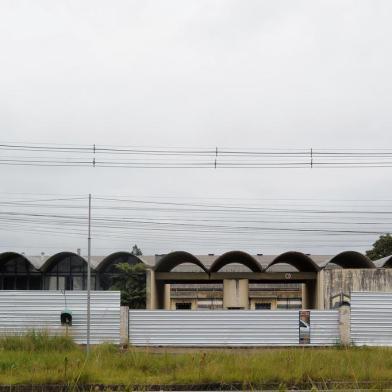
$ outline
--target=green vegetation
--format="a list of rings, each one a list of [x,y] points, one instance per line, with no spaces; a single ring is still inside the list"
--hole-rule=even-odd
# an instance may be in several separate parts
[[[139,256],[143,255],[142,250],[136,245],[138,244],[134,244],[132,248],[131,253],[132,255]]]
[[[25,335],[7,336],[0,338],[0,356],[2,356],[4,352],[14,351],[19,352],[48,352],[52,351],[65,352],[75,350],[78,346],[73,342],[71,338],[64,336],[51,336],[44,332],[35,332],[33,331]]]
[[[389,234],[384,234],[386,235],[381,235],[377,241],[373,244],[373,248],[372,249],[367,251],[366,254],[371,260],[375,260],[380,259],[387,256],[392,255],[392,236]]]
[[[113,290],[117,290],[121,292],[121,305],[127,306],[132,309],[146,309],[146,269],[143,263],[132,264],[124,263],[119,263],[114,267],[118,275],[113,277],[113,283],[110,289]],[[132,246],[131,254],[135,256],[142,256],[142,251],[136,244]]]
[[[126,263],[120,263],[116,265],[116,269],[119,273],[118,277],[113,278],[113,284],[111,288],[113,290],[117,290],[121,292],[121,304],[129,307],[132,309],[146,309],[146,276],[145,265],[141,263],[130,265]]]
[[[278,386],[293,385],[310,385],[332,381],[343,381],[358,385],[362,382],[370,382],[375,386],[392,379],[392,348],[310,348],[227,350],[185,350],[170,352],[165,350],[133,349],[123,350],[111,345],[96,345],[87,361],[83,348],[75,345],[68,337],[50,337],[46,335],[32,333],[26,336],[16,337],[5,337],[0,340],[0,384],[64,384],[68,385],[85,384],[122,384],[126,386],[161,384],[184,384],[217,383],[221,384],[238,383],[245,385],[273,384]]]

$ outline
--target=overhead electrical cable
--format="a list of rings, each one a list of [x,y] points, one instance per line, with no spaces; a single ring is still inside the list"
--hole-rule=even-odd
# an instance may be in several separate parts
[[[0,143],[0,150],[12,153],[11,156],[4,155],[0,157],[0,165],[26,166],[71,167],[163,169],[232,169],[236,168],[241,169],[258,169],[335,168],[363,168],[392,167],[392,149],[290,149],[281,148],[277,149],[225,148],[219,147],[207,148],[165,147],[134,147],[88,145],[60,145],[25,143]],[[31,155],[24,155],[27,151]]]

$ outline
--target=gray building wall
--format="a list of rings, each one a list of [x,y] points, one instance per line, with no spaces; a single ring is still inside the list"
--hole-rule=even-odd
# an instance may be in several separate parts
[[[392,292],[392,269],[387,269],[379,268],[377,269],[326,269],[319,272],[319,279],[322,283],[322,287],[324,303],[324,308],[328,309],[332,307],[334,298],[340,295],[349,296],[353,292],[373,291],[376,292]]]

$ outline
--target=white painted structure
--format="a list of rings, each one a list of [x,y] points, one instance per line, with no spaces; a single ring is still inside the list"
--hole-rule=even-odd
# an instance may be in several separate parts
[[[130,310],[129,315],[129,340],[131,345],[140,346],[178,346],[189,347],[193,346],[202,347],[210,346],[215,347],[225,347],[282,346],[295,346],[300,345],[299,310],[291,310],[274,311],[266,310],[253,311],[249,310],[211,311],[175,311],[155,310],[151,311],[139,310]],[[310,345],[333,345],[339,342],[339,311],[310,311]]]
[[[353,292],[351,295],[351,342],[355,345],[361,346],[365,345],[372,346],[392,346],[392,293],[380,292]]]
[[[50,334],[63,334],[67,332],[65,327],[61,325],[60,318],[61,312],[65,309],[69,309],[72,313],[73,322],[71,327],[68,327],[68,332],[75,342],[81,344],[86,344],[87,332],[87,291],[25,291],[13,291],[0,291],[0,335],[8,335],[23,334],[32,330],[39,331],[46,331]],[[97,344],[105,342],[120,344],[120,292],[112,291],[91,291],[91,344]]]

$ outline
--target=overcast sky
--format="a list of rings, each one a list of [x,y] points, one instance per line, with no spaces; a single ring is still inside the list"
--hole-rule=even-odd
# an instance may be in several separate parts
[[[228,1],[145,1],[35,1],[1,0],[0,8],[0,142],[96,144],[138,146],[154,146],[272,148],[391,148],[392,29],[390,1],[314,1]],[[204,202],[234,203],[259,207],[289,204],[276,199],[298,199],[302,207],[312,204],[330,208],[332,199],[340,200],[343,208],[360,208],[373,202],[351,204],[345,199],[391,199],[391,168],[380,169],[194,170],[167,170],[68,168],[49,168],[0,166],[2,200],[18,197],[14,193],[107,195],[145,200],[200,200]],[[211,253],[240,248],[255,253],[276,253],[293,248],[313,253],[335,253],[343,249],[367,250],[377,235],[368,235],[356,243],[348,236],[341,236],[340,241],[316,244],[321,236],[283,238],[286,233],[277,234],[281,241],[275,242],[260,232],[260,246],[253,232],[251,244],[246,242],[246,235],[215,238],[212,232],[207,242],[196,233],[184,233],[189,237],[156,238],[147,231],[140,233],[130,229],[129,237],[94,239],[94,254],[103,254],[116,249],[128,249],[135,241],[149,254],[185,249],[197,253]],[[31,254],[81,247],[85,253],[84,237],[65,237],[7,228],[7,223],[0,226],[0,251],[16,249]],[[1,211],[19,211],[17,207],[0,206]],[[392,202],[383,202],[382,209],[388,209]]]

